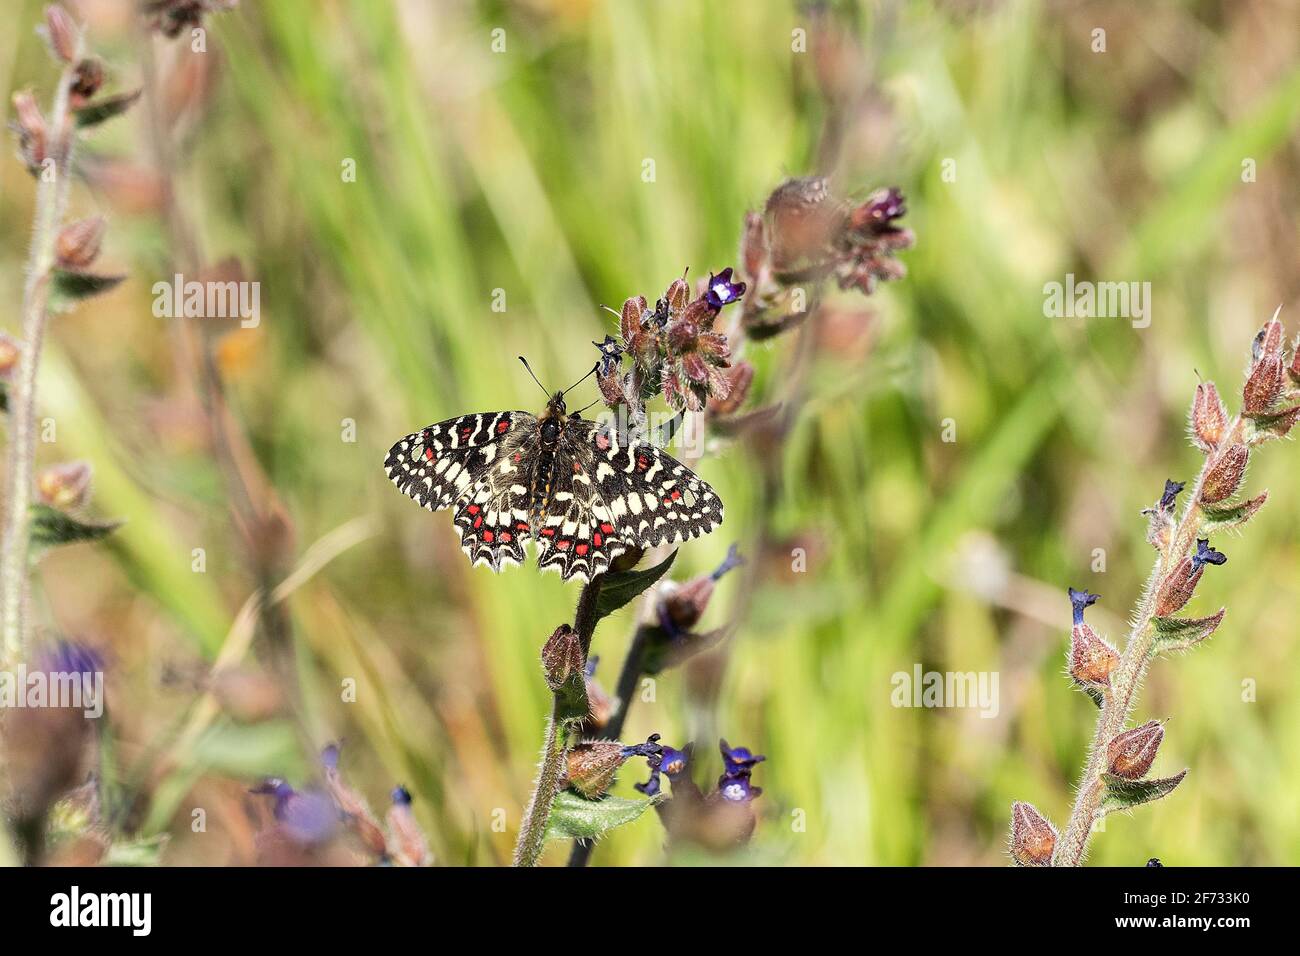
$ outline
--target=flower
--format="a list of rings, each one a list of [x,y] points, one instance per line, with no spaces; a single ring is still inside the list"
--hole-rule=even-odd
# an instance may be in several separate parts
[[[1099,595],[1093,594],[1086,591],[1080,591],[1069,587],[1069,595],[1072,606],[1074,624],[1078,625],[1083,623],[1084,610],[1095,603],[1099,599]]]
[[[411,810],[412,796],[404,786],[399,785],[391,792],[391,804],[386,821],[391,838],[389,842],[391,856],[394,862],[408,866],[422,866],[429,862],[430,856],[426,840]]]
[[[762,793],[762,789],[752,786],[748,775],[733,776],[724,774],[718,781],[718,792],[721,798],[736,803],[748,802]]]
[[[1193,563],[1198,569],[1206,564],[1221,565],[1227,563],[1227,556],[1209,545],[1208,539],[1197,539],[1197,551],[1192,557]]]
[[[725,739],[721,739],[719,745],[727,775],[743,773],[748,774],[754,766],[766,759],[765,755],[754,755],[749,749],[742,747],[731,748]]]
[[[679,781],[689,780],[685,776],[690,760],[693,744],[687,744],[681,751],[667,746],[660,746],[659,752],[647,755],[647,760],[650,770],[650,778],[644,783],[633,784],[634,788],[648,797],[656,796],[661,792],[660,775],[666,775],[675,787]]]
[[[336,833],[340,820],[339,810],[326,795],[313,790],[298,791],[282,778],[270,777],[249,792],[270,796],[274,798],[273,815],[284,833],[295,842],[304,845],[317,845],[330,840]]]
[[[1192,555],[1183,558],[1168,575],[1158,589],[1154,612],[1157,617],[1167,617],[1182,608],[1190,599],[1206,565],[1221,565],[1227,562],[1227,556],[1209,546],[1208,539],[1197,539],[1197,552]]]
[[[731,282],[733,271],[732,267],[727,267],[716,275],[710,274],[706,287],[705,299],[714,309],[721,310],[725,305],[737,302],[746,290],[746,282]]]

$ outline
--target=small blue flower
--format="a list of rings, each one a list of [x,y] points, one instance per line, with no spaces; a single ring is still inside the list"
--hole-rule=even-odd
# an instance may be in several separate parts
[[[61,640],[40,656],[36,669],[49,674],[75,674],[90,675],[103,670],[103,660],[98,653],[83,645]]]
[[[1173,509],[1178,495],[1185,487],[1185,483],[1171,480],[1166,480],[1162,496],[1159,501],[1158,508],[1163,511],[1168,511]]]
[[[590,679],[594,677],[599,659],[599,655],[591,655],[588,659],[584,668],[584,671],[586,678]]]
[[[663,772],[669,777],[670,781],[674,781],[687,772],[690,759],[691,744],[687,744],[683,750],[679,750],[666,746],[662,748],[660,766]]]
[[[249,792],[274,796],[273,816],[283,827],[286,834],[296,842],[306,845],[321,843],[333,836],[340,822],[340,811],[328,797],[316,791],[297,791],[286,781],[280,778],[268,778]]]
[[[323,767],[327,770],[337,770],[340,753],[340,748],[338,742],[332,742],[323,748],[320,755],[320,761]]]
[[[660,755],[663,748],[657,743],[661,736],[657,733],[650,735],[645,743],[634,745],[627,745],[623,747],[621,753],[624,759],[635,756],[650,757]]]
[[[392,803],[396,806],[410,807],[412,801],[412,797],[408,790],[403,786],[399,785],[392,790],[391,797]]]
[[[1198,569],[1207,564],[1222,565],[1227,562],[1227,556],[1209,545],[1208,539],[1197,539],[1197,551],[1192,557],[1193,568]]]
[[[620,363],[624,348],[613,336],[607,334],[603,342],[592,342],[601,352],[599,376],[608,376]]]
[[[728,552],[724,560],[711,574],[712,579],[716,581],[723,577],[728,572],[745,563],[744,558],[740,556],[737,545],[733,543],[729,548]]]
[[[725,774],[718,780],[718,794],[727,801],[741,803],[748,802],[762,793],[762,789],[752,786],[748,772],[737,775]]]
[[[650,778],[644,783],[634,783],[633,787],[647,797],[657,796],[661,791],[661,755],[654,755],[647,758],[650,771]]]
[[[1077,590],[1071,587],[1068,591],[1073,610],[1073,624],[1078,625],[1083,623],[1084,610],[1092,605],[1099,599],[1099,595]]]
[[[743,771],[747,773],[752,767],[766,759],[764,755],[755,755],[748,749],[743,747],[731,748],[723,738],[720,742],[720,751],[724,761],[727,776],[735,775]]]
[[[716,275],[711,274],[706,287],[705,298],[709,305],[716,310],[720,310],[724,306],[739,300],[746,290],[746,284],[742,282],[732,283],[733,268],[728,267]]]

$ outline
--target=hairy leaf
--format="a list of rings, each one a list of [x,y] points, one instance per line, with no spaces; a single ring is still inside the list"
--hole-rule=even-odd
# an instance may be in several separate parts
[[[75,110],[75,119],[78,126],[83,128],[97,125],[126,112],[140,97],[143,90],[136,90],[131,92],[105,97]]]
[[[1269,494],[1266,490],[1261,495],[1238,504],[1225,506],[1211,505],[1202,505],[1202,515],[1199,534],[1205,536],[1242,526],[1263,506]]]
[[[66,311],[81,300],[107,292],[124,280],[124,275],[100,275],[92,273],[54,268],[50,298],[50,308],[54,311]]]
[[[595,617],[596,621],[625,606],[653,584],[669,570],[677,555],[676,550],[662,562],[649,569],[609,573],[604,577],[597,602]]]
[[[1168,617],[1155,619],[1156,636],[1155,641],[1155,649],[1157,653],[1162,652],[1186,650],[1212,635],[1223,619],[1227,608],[1222,608],[1215,614],[1204,618],[1190,619]]]
[[[611,796],[598,800],[589,800],[567,790],[557,794],[548,819],[546,833],[546,839],[568,839],[587,840],[598,839],[610,830],[635,820],[662,798],[634,799]]]
[[[35,504],[30,507],[31,530],[30,534],[29,553],[35,559],[44,551],[52,547],[79,542],[102,539],[119,527],[122,522],[90,523],[82,521],[45,504]]]
[[[1270,439],[1286,437],[1300,416],[1300,405],[1275,413],[1250,416],[1245,419],[1247,444],[1252,445],[1259,444]]]
[[[1189,772],[1185,769],[1173,777],[1132,781],[1123,779],[1107,773],[1102,775],[1106,790],[1099,811],[1102,815],[1121,810],[1127,810],[1143,804],[1163,798],[1173,791]]]

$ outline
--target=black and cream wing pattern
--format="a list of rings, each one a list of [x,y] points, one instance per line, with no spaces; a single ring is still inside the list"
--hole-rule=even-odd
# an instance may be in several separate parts
[[[463,549],[474,565],[484,564],[496,570],[524,562],[524,541],[535,541],[539,568],[586,581],[608,569],[612,560],[632,548],[646,548],[701,536],[722,524],[722,502],[710,486],[662,450],[643,440],[621,440],[613,428],[574,416],[548,422],[521,410],[470,415],[441,422],[406,436],[391,448],[384,465],[389,478],[407,495],[432,512],[450,507]]]

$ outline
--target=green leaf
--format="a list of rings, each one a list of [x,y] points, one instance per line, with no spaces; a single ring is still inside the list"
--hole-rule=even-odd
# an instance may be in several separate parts
[[[1255,498],[1233,505],[1222,506],[1210,505],[1202,505],[1202,514],[1199,535],[1205,537],[1221,531],[1235,529],[1241,526],[1258,512],[1268,497],[1268,492],[1266,491]]]
[[[146,866],[153,867],[158,865],[169,838],[169,834],[160,834],[134,841],[115,843],[110,846],[102,862],[108,866]]]
[[[1173,777],[1132,781],[1123,779],[1110,774],[1101,774],[1106,788],[1099,811],[1100,816],[1121,810],[1128,810],[1140,805],[1163,798],[1173,791],[1189,772],[1185,769]]]
[[[598,839],[610,830],[635,820],[662,798],[638,799],[609,796],[599,800],[588,800],[566,789],[557,795],[548,818],[546,833],[546,839],[566,839],[587,840]]]
[[[1276,413],[1251,416],[1244,418],[1246,443],[1254,446],[1270,439],[1286,437],[1300,416],[1300,405]]]
[[[1168,618],[1155,618],[1156,633],[1155,648],[1156,653],[1186,650],[1209,637],[1218,627],[1226,612],[1226,608],[1221,608],[1216,614],[1198,619]]]
[[[650,569],[609,573],[604,578],[598,598],[595,616],[596,621],[624,607],[653,584],[669,570],[677,555],[676,550],[662,562]]]
[[[109,291],[125,279],[124,275],[105,276],[91,273],[54,268],[53,273],[53,282],[50,294],[50,309],[57,312],[66,311],[79,301]]]
[[[95,126],[123,113],[131,107],[141,97],[142,90],[119,94],[103,98],[74,111],[77,126],[83,128]]]
[[[30,505],[29,513],[31,522],[29,553],[34,560],[49,548],[72,543],[102,539],[121,526],[122,522],[98,523],[84,522],[45,504]]]

